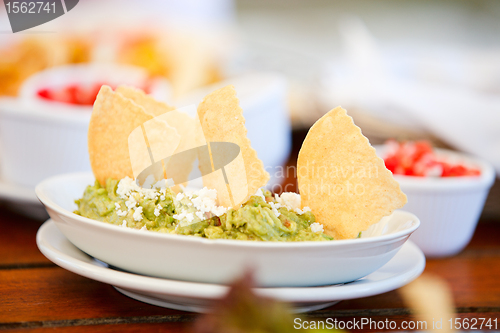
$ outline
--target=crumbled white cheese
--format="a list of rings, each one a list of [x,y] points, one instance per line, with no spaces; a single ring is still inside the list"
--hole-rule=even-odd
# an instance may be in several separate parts
[[[140,207],[136,208],[133,214],[133,217],[135,221],[141,221],[143,218],[142,211],[143,213],[143,207],[138,206]]]
[[[261,197],[264,201],[265,203],[266,199],[263,193],[261,188],[260,188],[256,191],[255,196],[257,196]]]
[[[134,192],[138,193],[139,195],[144,197],[148,199],[152,199],[154,200],[158,197],[158,192],[154,189],[149,189],[140,187],[134,180],[129,177],[125,177],[118,183],[117,192],[118,196],[123,199],[127,200],[133,196]]]
[[[136,197],[131,196],[125,203],[125,204],[129,211],[133,208],[135,208],[137,204],[137,202],[135,198]]]
[[[316,233],[320,233],[324,231],[323,225],[317,222],[315,222],[310,225],[310,227],[312,232]]]
[[[311,211],[310,207],[305,207],[301,209],[301,198],[299,194],[291,192],[285,192],[280,195],[275,194],[275,199],[281,207],[284,207],[291,211],[292,211],[300,215]]]
[[[160,215],[160,211],[161,211],[163,207],[162,208],[161,204],[159,204],[155,207],[154,214],[155,216],[159,216]]]
[[[122,217],[127,215],[127,212],[121,210],[121,207],[119,203],[115,202],[115,208],[117,216]]]
[[[294,211],[295,212],[300,215],[301,215],[307,212],[310,212],[311,210],[310,208],[306,206],[307,207],[302,208],[304,209],[295,208]]]
[[[146,226],[145,224],[141,229],[138,230],[143,231],[148,231],[147,227]]]
[[[127,211],[117,210],[117,216],[122,217],[126,216],[127,215]]]
[[[117,193],[120,198],[124,199],[128,199],[132,192],[140,192],[141,188],[137,185],[135,181],[129,177],[124,177],[126,178],[121,179],[117,187]]]
[[[189,223],[193,222],[194,218],[194,214],[190,212],[184,211],[183,211],[178,214],[173,215],[174,218],[181,221],[184,220],[185,220]]]
[[[148,189],[150,190],[144,189],[141,192],[141,193],[144,197],[146,199],[156,200],[158,196],[158,192],[154,189]]]
[[[187,193],[187,194],[197,211],[204,213],[212,213],[213,215],[220,216],[227,212],[227,208],[221,206],[217,206],[216,200],[217,198],[217,191],[214,189],[209,189],[205,186],[204,188],[194,193]]]
[[[191,191],[179,192],[174,199],[174,203],[177,213],[173,217],[179,221],[178,225],[185,226],[205,220],[213,216],[220,216],[227,212],[227,208],[221,206],[217,206],[217,191],[212,189],[204,188],[196,191]]]
[[[276,201],[282,205],[290,210],[294,211],[296,208],[300,209],[301,205],[301,199],[299,194],[291,192],[284,192],[278,197],[276,197]]]
[[[270,206],[271,205],[273,213],[274,213],[276,217],[278,217],[282,214],[277,210],[281,207],[281,204],[272,202],[269,202]]]
[[[217,206],[217,191],[206,188],[196,191],[187,191],[181,186],[184,192],[180,192],[173,198],[177,213],[173,217],[178,220],[184,225],[198,222],[214,216],[220,216],[226,213],[227,208],[221,206]],[[128,212],[123,212],[119,204],[115,205],[118,216],[126,216],[129,212],[133,212],[133,217],[135,221],[141,221],[143,218],[143,208],[138,205],[138,201],[143,198],[157,201],[158,197],[162,200],[166,200],[167,187],[174,182],[170,179],[159,181],[153,184],[153,177],[148,177],[145,183],[146,187],[153,187],[151,189],[140,187],[132,178],[126,177],[118,183],[117,193],[120,198],[124,199]],[[154,215],[159,216],[163,207],[159,203],[154,210]],[[275,214],[280,215],[276,208]]]
[[[123,224],[122,222],[121,227],[127,228],[127,221],[125,220],[123,220]]]

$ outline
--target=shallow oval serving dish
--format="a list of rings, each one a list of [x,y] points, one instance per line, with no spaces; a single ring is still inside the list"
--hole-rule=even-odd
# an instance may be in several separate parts
[[[94,183],[94,177],[88,173],[74,173],[52,177],[39,184],[36,188],[36,194],[62,233],[79,249],[96,258],[120,269],[144,275],[197,282],[225,284],[237,277],[247,268],[254,269],[258,286],[262,287],[309,286],[327,285],[351,282],[361,278],[377,270],[390,260],[418,227],[420,222],[415,215],[402,211],[396,211],[362,233],[361,238],[349,240],[340,240],[324,242],[269,242],[230,240],[213,240],[190,236],[164,234],[125,228],[86,218],[72,213],[76,208],[74,200],[81,197],[86,186]]]

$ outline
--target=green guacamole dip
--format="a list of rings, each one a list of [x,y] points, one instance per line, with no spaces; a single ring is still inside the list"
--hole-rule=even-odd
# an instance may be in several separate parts
[[[211,239],[227,239],[273,241],[324,241],[334,239],[320,231],[313,232],[310,227],[315,221],[315,217],[310,211],[299,214],[285,207],[281,207],[273,212],[273,205],[277,203],[269,191],[262,190],[264,197],[256,195],[251,196],[249,200],[238,209],[231,209],[219,216],[211,215],[199,217],[201,213],[188,221],[180,217],[179,212],[191,212],[196,214],[196,210],[188,197],[180,198],[169,188],[149,191],[156,191],[157,195],[144,195],[138,192],[132,192],[131,199],[135,205],[130,210],[131,202],[117,193],[119,180],[108,179],[104,187],[97,180],[94,185],[86,188],[82,198],[75,201],[79,208],[73,213],[92,219],[130,228],[166,233],[203,237]]]

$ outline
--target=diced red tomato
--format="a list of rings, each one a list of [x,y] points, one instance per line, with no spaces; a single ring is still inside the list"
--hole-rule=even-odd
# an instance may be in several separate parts
[[[91,85],[85,85],[73,84],[66,86],[62,88],[55,88],[51,89],[47,88],[40,89],[37,93],[39,97],[48,100],[77,105],[92,106],[94,103],[100,89],[102,85],[107,83],[96,83]],[[149,83],[146,83],[144,89],[145,91],[149,90]]]
[[[398,143],[392,139],[385,144],[389,147],[386,157],[384,159],[386,167],[394,174],[423,177],[428,176],[453,177],[462,176],[476,176],[480,175],[480,170],[476,168],[468,167],[462,164],[452,164],[446,161],[438,159],[434,152],[431,144],[427,141],[405,142]]]
[[[48,100],[77,105],[85,105],[89,106],[93,105],[93,104],[102,85],[103,84],[94,84],[90,86],[85,86],[76,84],[72,84],[62,88],[56,89],[49,89],[45,88],[38,91],[38,96]]]

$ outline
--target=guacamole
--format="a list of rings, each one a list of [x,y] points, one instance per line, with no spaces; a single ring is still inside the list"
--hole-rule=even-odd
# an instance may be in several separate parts
[[[324,241],[334,239],[323,233],[322,225],[315,223],[315,218],[310,210],[290,207],[284,199],[284,195],[273,197],[268,190],[260,190],[238,209],[227,209],[214,205],[217,192],[205,188],[196,192],[185,191],[177,194],[165,186],[148,189],[139,188],[131,178],[125,178],[120,181],[111,179],[107,180],[104,187],[97,180],[95,184],[86,188],[82,198],[75,201],[78,207],[74,213],[85,217],[119,226],[156,232],[195,236],[213,239],[229,239],[267,241]]]

